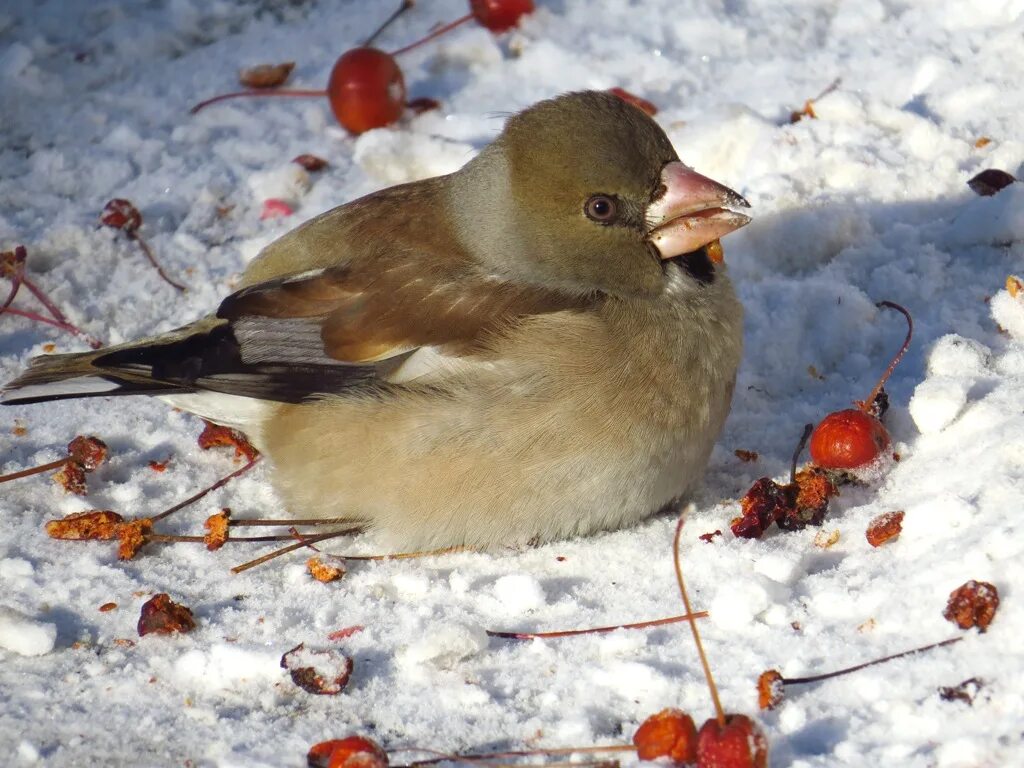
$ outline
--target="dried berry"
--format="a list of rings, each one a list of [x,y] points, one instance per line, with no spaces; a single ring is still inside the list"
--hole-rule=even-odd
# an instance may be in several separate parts
[[[698,538],[706,543],[712,543],[714,538],[722,535],[722,531],[718,529],[707,533],[701,534]]]
[[[653,760],[667,756],[676,766],[694,762],[697,756],[697,732],[694,722],[690,716],[680,710],[669,708],[648,717],[639,727],[633,737],[633,743],[637,748],[637,755],[642,760]]]
[[[759,708],[763,710],[768,710],[773,709],[780,704],[784,696],[784,685],[782,675],[776,670],[767,670],[760,675],[757,684]]]
[[[214,551],[222,547],[229,540],[229,534],[230,516],[231,512],[229,508],[224,508],[219,512],[208,517],[204,524],[204,528],[208,531],[204,536],[206,547],[209,551]]]
[[[962,629],[969,629],[976,626],[983,633],[992,621],[999,605],[998,589],[990,583],[970,580],[951,593],[943,615],[948,620],[956,624]]]
[[[972,677],[952,687],[941,687],[938,689],[940,697],[945,701],[960,701],[964,702],[970,706],[973,705],[973,700],[984,686],[984,682],[980,678]]]
[[[108,454],[107,445],[101,440],[93,436],[77,436],[69,443],[67,448],[70,459],[78,464],[87,472],[93,471],[104,462]]]
[[[747,462],[754,462],[758,460],[759,456],[758,452],[741,449],[734,450],[734,454],[740,461]]]
[[[285,62],[277,64],[263,64],[243,69],[239,72],[239,81],[241,85],[250,88],[271,88],[279,86],[285,83],[295,67],[295,62]]]
[[[255,447],[251,445],[245,436],[236,430],[209,422],[204,420],[204,429],[197,439],[199,447],[206,450],[216,447],[232,447],[235,451],[235,457],[243,457],[248,461],[253,461],[259,454]]]
[[[136,232],[142,226],[142,217],[140,212],[130,201],[123,199],[112,199],[106,203],[100,215],[100,221],[104,225],[130,233]]]
[[[309,172],[315,172],[321,170],[327,166],[328,162],[322,158],[312,154],[304,153],[293,158],[292,162],[297,164]]]
[[[171,600],[167,593],[159,593],[143,604],[137,627],[138,634],[142,636],[153,633],[160,634],[186,633],[195,628],[195,622],[190,609]]]
[[[749,718],[743,715],[727,715],[724,728],[715,718],[707,720],[698,733],[697,764],[700,768],[767,768],[768,747],[767,740],[756,724]]]
[[[113,602],[107,602],[100,606],[98,610],[101,612],[109,612],[114,610],[118,607],[117,603]]]
[[[307,560],[307,569],[311,576],[318,581],[326,583],[334,581],[339,579],[345,575],[346,570],[338,565],[332,565],[325,563],[317,557],[313,557]]]
[[[418,97],[407,102],[406,107],[408,110],[417,115],[440,108],[441,102],[437,99],[426,97]]]
[[[84,496],[87,492],[86,477],[85,469],[79,464],[69,460],[53,475],[53,480],[61,486],[66,492]]]
[[[731,525],[734,534],[739,537],[750,538],[759,538],[770,525],[795,509],[796,489],[790,485],[780,485],[770,478],[764,477],[757,480],[741,500],[742,517]]]
[[[297,686],[310,693],[320,695],[335,695],[341,692],[347,684],[353,668],[353,660],[336,650],[313,651],[305,649],[304,644],[300,644],[283,655],[280,663],[281,667],[289,671],[292,680]]]
[[[147,542],[147,534],[151,531],[153,523],[150,518],[141,518],[121,523],[117,528],[117,536],[119,541],[118,554],[120,560],[131,560]]]
[[[609,93],[638,108],[650,116],[655,116],[659,110],[653,103],[619,87],[614,87],[608,90]]]
[[[48,521],[45,525],[45,529],[50,538],[65,540],[112,540],[118,536],[118,528],[123,521],[122,516],[112,511],[106,510],[92,510],[70,514],[59,520]]]
[[[870,523],[866,531],[866,537],[869,544],[874,547],[878,547],[890,540],[899,536],[902,529],[902,523],[905,513],[901,511],[891,511],[875,517]]]
[[[1016,181],[1015,177],[1004,171],[997,169],[985,169],[967,181],[968,186],[979,196],[993,196],[1003,189]]]

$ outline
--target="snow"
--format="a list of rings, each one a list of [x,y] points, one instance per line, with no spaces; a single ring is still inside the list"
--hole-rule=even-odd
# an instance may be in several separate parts
[[[8,0],[0,11],[0,250],[27,245],[30,272],[77,325],[113,343],[174,328],[216,306],[261,247],[308,217],[381,186],[453,170],[494,136],[508,113],[564,90],[620,86],[651,100],[684,161],[749,198],[754,222],[724,241],[725,258],[746,309],[746,351],[730,416],[683,532],[683,566],[695,608],[711,610],[702,635],[728,710],[756,715],[755,680],[768,667],[791,677],[827,671],[953,636],[963,642],[792,691],[777,710],[757,715],[772,746],[772,766],[1008,766],[1024,762],[1024,611],[1018,598],[1024,583],[1024,295],[1010,296],[1005,279],[1024,270],[1024,185],[979,198],[965,182],[988,167],[1024,177],[1022,0],[611,1],[545,0],[520,29],[497,38],[471,24],[401,59],[411,97],[438,97],[443,108],[355,138],[345,135],[322,100],[238,100],[189,116],[195,101],[235,87],[238,68],[294,59],[296,87],[322,87],[337,56],[373,29],[386,11],[379,3],[203,0]],[[337,583],[314,583],[297,554],[233,576],[228,569],[263,552],[252,546],[155,545],[123,563],[107,543],[50,541],[43,521],[92,507],[140,516],[163,509],[237,467],[228,454],[197,449],[198,421],[155,400],[86,400],[0,410],[0,473],[54,460],[74,434],[94,433],[110,444],[112,460],[89,477],[89,497],[68,497],[43,475],[5,484],[0,499],[0,751],[17,765],[302,766],[311,743],[359,731],[392,749],[414,745],[449,751],[623,743],[648,714],[675,705],[702,721],[712,710],[686,626],[517,643],[485,636],[484,629],[567,629],[657,618],[681,612],[669,553],[675,519],[660,515],[633,529],[521,550],[453,553],[414,560],[355,562]],[[824,524],[841,538],[827,550],[813,545],[818,528],[739,541],[727,531],[739,497],[761,475],[783,478],[802,426],[867,395],[906,333],[898,313],[874,307],[883,298],[905,305],[915,318],[915,341],[889,384],[888,425],[899,460],[871,485],[843,487]],[[229,505],[237,517],[281,516],[263,466],[166,521],[166,532],[197,533],[205,516]],[[292,684],[279,658],[300,643],[352,657],[353,678],[338,696],[312,696]],[[83,345],[61,332],[6,315],[0,319],[0,380],[9,380],[49,343],[67,352]],[[970,578],[995,583],[1003,603],[987,633],[962,632],[941,617],[949,592]],[[190,286],[183,296],[161,281],[132,241],[96,222],[111,197],[132,199],[144,216],[143,232],[170,274]],[[137,637],[141,603],[158,591],[193,608],[198,627],[190,635]],[[463,0],[423,0],[379,42],[395,48],[466,10]],[[876,550],[863,535],[873,517],[904,510],[903,534]],[[975,676],[984,682],[972,705],[941,700],[936,690]],[[306,176],[288,161],[302,152],[320,155],[331,165]],[[296,209],[290,217],[260,220],[264,200],[282,198]],[[357,539],[324,547],[329,553],[375,553],[374,541]],[[788,120],[837,77],[842,83],[813,105],[818,119]],[[366,628],[337,641],[327,635],[357,624]],[[737,448],[759,452],[752,464],[733,456]],[[163,474],[147,465],[171,458]]]

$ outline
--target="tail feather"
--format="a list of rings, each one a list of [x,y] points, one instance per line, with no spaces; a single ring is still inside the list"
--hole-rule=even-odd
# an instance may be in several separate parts
[[[94,361],[109,350],[96,352],[65,354],[36,357],[30,363],[29,368],[0,391],[0,404],[27,404],[74,398],[138,394],[159,394],[180,391],[180,388],[139,375],[95,367]]]

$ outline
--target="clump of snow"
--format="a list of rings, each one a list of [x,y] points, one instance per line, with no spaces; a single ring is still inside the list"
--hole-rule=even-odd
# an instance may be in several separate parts
[[[37,620],[9,606],[0,605],[0,647],[24,656],[39,656],[50,653],[54,647],[57,635],[57,628],[55,624]]]
[[[926,434],[940,431],[950,424],[959,414],[966,403],[970,382],[961,377],[943,376],[933,376],[920,383],[915,389],[909,404],[909,412],[919,430]]]
[[[488,645],[488,638],[485,631],[481,627],[462,624],[453,624],[432,627],[428,634],[411,643],[398,653],[398,661],[407,667],[415,667],[426,664],[444,669],[470,658],[484,650]]]
[[[525,613],[539,608],[545,604],[546,598],[543,588],[534,576],[524,573],[509,574],[498,579],[493,586],[494,595],[508,613],[515,615]]]
[[[1015,296],[1011,296],[1009,291],[1004,289],[996,293],[991,299],[990,306],[993,319],[1017,341],[1024,342],[1024,293],[1019,293]]]

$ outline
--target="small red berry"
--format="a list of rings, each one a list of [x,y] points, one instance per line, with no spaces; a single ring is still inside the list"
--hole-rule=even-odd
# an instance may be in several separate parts
[[[640,726],[633,737],[633,742],[637,749],[637,755],[642,760],[653,760],[663,757],[669,757],[673,763],[680,765],[695,762],[697,754],[697,731],[692,718],[681,710],[669,708],[648,717]]]
[[[768,746],[766,738],[756,724],[749,718],[743,715],[726,715],[726,726],[721,726],[715,718],[710,719],[702,726],[698,735],[697,756],[697,768],[767,768]]]
[[[371,129],[385,126],[395,122],[401,117],[406,104],[406,88],[401,70],[393,56],[375,48],[359,47],[348,51],[339,58],[331,73],[327,89],[327,93],[333,113],[340,124],[353,134],[360,134]]]
[[[307,762],[310,768],[385,768],[389,765],[386,752],[373,740],[359,736],[350,736],[342,739],[334,739],[318,743],[311,747],[307,755]]]
[[[482,26],[495,33],[499,33],[515,27],[523,15],[533,12],[534,8],[533,0],[470,0],[471,13]]]
[[[888,432],[879,420],[859,409],[847,409],[829,414],[816,427],[810,439],[810,454],[814,464],[827,469],[852,469],[861,467],[877,459],[890,444]]]
[[[110,227],[132,233],[139,229],[142,223],[142,218],[140,212],[130,201],[123,199],[112,199],[105,204],[100,216],[101,223]]]

